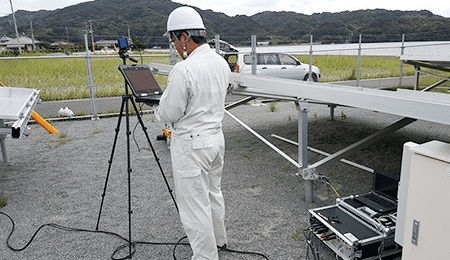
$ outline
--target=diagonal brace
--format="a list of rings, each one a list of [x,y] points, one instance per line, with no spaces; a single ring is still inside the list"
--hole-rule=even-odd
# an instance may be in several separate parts
[[[359,141],[331,155],[313,164],[307,168],[303,170],[302,175],[304,179],[315,179],[316,173],[325,168],[349,154],[353,153],[354,151],[359,150],[366,147],[370,144],[392,133],[417,120],[417,119],[408,118],[406,117],[387,127]]]

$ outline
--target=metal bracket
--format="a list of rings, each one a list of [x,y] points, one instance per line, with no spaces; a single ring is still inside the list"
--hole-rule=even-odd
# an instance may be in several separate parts
[[[311,111],[309,109],[309,103],[306,99],[302,98],[301,98],[295,103],[298,110],[301,111],[307,112]]]
[[[302,170],[302,176],[304,180],[316,180],[320,178],[320,175],[317,174],[316,169],[317,168],[307,168]]]

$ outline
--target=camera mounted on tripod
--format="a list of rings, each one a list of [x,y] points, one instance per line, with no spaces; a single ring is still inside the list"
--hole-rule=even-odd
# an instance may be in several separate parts
[[[138,62],[139,61],[135,59],[130,57],[126,54],[128,50],[130,50],[132,46],[134,46],[132,41],[131,38],[120,38],[116,44],[114,45],[119,48],[119,56],[125,61],[127,58],[134,62]]]

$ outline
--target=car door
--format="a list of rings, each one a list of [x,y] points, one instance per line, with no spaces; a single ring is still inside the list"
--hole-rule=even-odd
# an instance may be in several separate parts
[[[285,78],[294,79],[298,79],[303,80],[303,78],[306,72],[304,70],[304,66],[302,66],[300,62],[292,56],[288,54],[279,54],[280,63],[281,77]]]

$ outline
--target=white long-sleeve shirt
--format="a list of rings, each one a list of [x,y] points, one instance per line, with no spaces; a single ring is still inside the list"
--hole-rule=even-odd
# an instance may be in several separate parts
[[[226,92],[230,76],[230,70],[226,61],[212,50],[208,44],[203,44],[195,49],[186,59],[176,64],[173,68],[169,75],[167,87],[162,95],[159,106],[155,111],[155,115],[158,120],[166,123],[170,123],[174,134],[181,135],[191,133],[198,133],[219,128],[222,126],[222,121],[224,114],[224,104]]]

